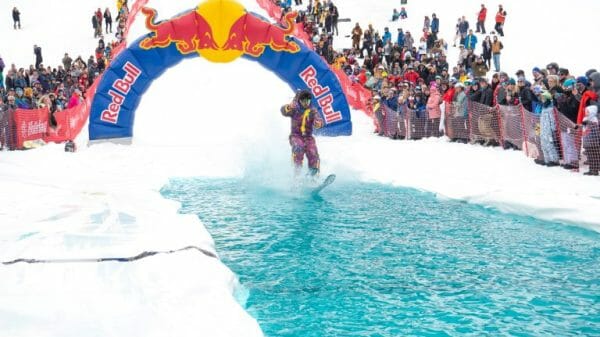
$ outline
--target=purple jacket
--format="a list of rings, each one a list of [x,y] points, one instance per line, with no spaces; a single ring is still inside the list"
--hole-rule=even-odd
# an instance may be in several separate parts
[[[295,101],[291,104],[287,104],[281,107],[281,111],[282,115],[287,117],[291,117],[291,136],[298,136],[307,137],[312,136],[313,131],[313,127],[317,114],[316,109],[311,106],[306,109],[302,108],[298,102]]]

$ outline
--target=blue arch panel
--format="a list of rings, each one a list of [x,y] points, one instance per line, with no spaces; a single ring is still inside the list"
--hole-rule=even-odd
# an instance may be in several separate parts
[[[134,42],[114,59],[100,80],[90,110],[89,133],[90,140],[133,137],[133,129],[136,109],[144,93],[155,79],[159,78],[167,69],[174,66],[184,59],[199,56],[197,52],[182,54],[173,43],[165,47],[142,49],[140,42],[154,33],[149,33]],[[267,46],[259,58],[244,53],[245,58],[256,62],[274,73],[294,90],[310,88],[315,96],[314,103],[325,123],[323,127],[315,132],[319,135],[332,136],[351,135],[352,126],[348,104],[338,79],[321,57],[304,45],[300,40],[290,37],[301,47],[298,52],[276,51]]]

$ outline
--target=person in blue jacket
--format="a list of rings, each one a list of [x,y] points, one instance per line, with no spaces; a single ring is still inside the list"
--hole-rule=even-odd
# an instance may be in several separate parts
[[[384,31],[382,38],[382,43],[384,46],[387,45],[388,41],[391,41],[392,37],[391,33],[390,32],[388,27],[386,27],[385,26]]]
[[[439,31],[439,19],[436,15],[435,13],[432,14],[431,27],[431,31],[433,34],[437,34]]]
[[[477,37],[473,34],[473,30],[471,29],[470,29],[464,40],[464,45],[467,50],[472,49],[470,50],[474,50],[476,48],[477,42]]]

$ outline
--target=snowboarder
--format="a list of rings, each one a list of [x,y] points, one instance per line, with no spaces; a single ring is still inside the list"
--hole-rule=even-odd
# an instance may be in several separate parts
[[[313,129],[322,127],[322,121],[311,102],[313,96],[309,90],[305,89],[298,92],[294,99],[291,103],[283,105],[280,110],[283,116],[291,118],[291,132],[289,138],[289,142],[291,146],[293,159],[295,167],[295,175],[298,176],[301,170],[303,164],[304,154],[307,157],[310,176],[314,179],[318,176],[320,169],[320,163],[318,151],[315,140],[313,136]]]

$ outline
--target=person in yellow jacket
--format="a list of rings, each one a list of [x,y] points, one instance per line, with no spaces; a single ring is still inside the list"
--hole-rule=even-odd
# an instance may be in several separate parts
[[[117,0],[117,5],[116,3],[117,8],[117,12],[121,12],[120,11],[123,5],[126,1],[127,0]]]

